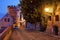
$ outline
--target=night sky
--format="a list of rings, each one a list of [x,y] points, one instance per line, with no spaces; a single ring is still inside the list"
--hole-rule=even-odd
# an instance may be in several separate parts
[[[16,7],[19,3],[19,0],[0,0],[0,20],[7,12],[7,6],[10,5],[16,5]]]

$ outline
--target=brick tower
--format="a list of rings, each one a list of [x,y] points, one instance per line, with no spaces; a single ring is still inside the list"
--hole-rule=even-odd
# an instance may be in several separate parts
[[[16,20],[17,12],[17,7],[15,6],[8,6],[8,14],[9,14],[14,18],[12,19]]]
[[[15,6],[8,6],[8,14],[10,14],[14,20],[14,25],[15,23],[18,27],[19,29],[20,27],[20,21],[19,23],[20,19],[20,12],[19,7]]]

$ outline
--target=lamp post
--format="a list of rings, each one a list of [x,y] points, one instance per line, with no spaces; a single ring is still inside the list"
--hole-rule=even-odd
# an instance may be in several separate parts
[[[46,13],[45,15],[49,16],[52,16],[53,12],[53,8],[51,7],[52,8],[48,7],[44,9]],[[50,15],[48,15],[48,14],[49,14]]]

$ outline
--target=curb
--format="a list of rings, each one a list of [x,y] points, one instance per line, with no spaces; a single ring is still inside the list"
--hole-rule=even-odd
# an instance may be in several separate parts
[[[55,35],[47,33],[46,34],[46,35],[56,38],[60,39],[60,36],[59,35]]]

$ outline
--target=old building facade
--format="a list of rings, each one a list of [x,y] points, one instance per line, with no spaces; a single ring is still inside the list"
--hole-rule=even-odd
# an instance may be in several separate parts
[[[0,27],[11,27],[13,25],[14,21],[15,20],[11,17],[12,16],[7,13],[0,21]]]
[[[60,36],[60,1],[58,0],[42,0],[41,5],[39,9],[39,12],[43,13],[41,14],[42,18],[42,23],[44,26],[44,28],[46,24],[46,32],[49,33],[53,34],[58,33]]]
[[[19,7],[20,6],[8,6],[8,14],[11,15],[14,20],[14,24],[16,24],[19,28],[20,26],[20,21],[19,23],[20,19],[20,11],[21,11]]]

